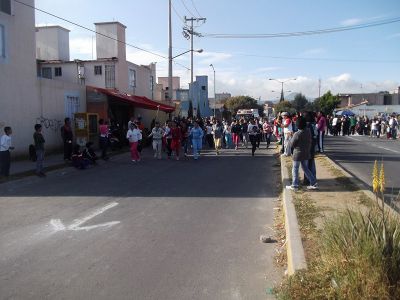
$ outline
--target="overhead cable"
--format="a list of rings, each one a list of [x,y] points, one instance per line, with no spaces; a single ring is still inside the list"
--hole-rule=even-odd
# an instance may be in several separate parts
[[[214,38],[237,39],[252,39],[271,38],[275,38],[292,37],[312,35],[333,33],[361,29],[371,27],[380,26],[400,22],[400,17],[394,18],[371,22],[354,25],[330,28],[296,32],[276,33],[247,34],[227,34],[207,33],[203,33],[204,37]]]

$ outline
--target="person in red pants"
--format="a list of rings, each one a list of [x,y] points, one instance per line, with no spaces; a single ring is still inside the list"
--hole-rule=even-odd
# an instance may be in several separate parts
[[[132,123],[130,124],[130,128],[128,131],[126,136],[129,141],[130,145],[131,155],[132,162],[136,162],[140,161],[140,155],[138,149],[138,145],[142,138],[142,134],[140,130],[138,128],[136,124]]]
[[[179,155],[181,146],[182,134],[181,128],[177,126],[178,125],[174,122],[172,122],[171,134],[172,138],[171,145],[171,149],[176,155],[176,160],[179,160]]]

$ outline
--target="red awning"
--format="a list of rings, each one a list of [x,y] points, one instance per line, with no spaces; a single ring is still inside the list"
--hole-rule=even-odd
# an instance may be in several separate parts
[[[100,93],[117,98],[122,101],[129,103],[137,107],[153,110],[158,110],[163,111],[167,113],[172,113],[175,109],[175,107],[160,103],[147,98],[142,96],[131,95],[119,92],[119,91],[89,86],[86,87],[93,91]]]

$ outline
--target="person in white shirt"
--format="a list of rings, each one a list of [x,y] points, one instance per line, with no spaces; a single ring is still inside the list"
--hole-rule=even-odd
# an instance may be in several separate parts
[[[293,125],[292,121],[289,116],[289,114],[284,112],[283,114],[282,112],[283,119],[283,123],[282,123],[284,135],[284,156],[291,156],[291,147],[290,143],[293,133]]]
[[[142,134],[140,130],[138,129],[136,124],[132,123],[130,128],[127,133],[126,137],[129,141],[130,145],[131,155],[132,162],[135,162],[140,161],[140,157],[138,149],[138,145],[142,138]]]
[[[5,134],[0,138],[0,177],[4,176],[6,179],[9,175],[10,169],[10,164],[11,160],[10,155],[10,150],[12,150],[15,148],[12,146],[11,137],[12,131],[11,127],[6,126],[4,129]]]
[[[151,135],[150,133],[149,138],[152,137],[153,139],[152,145],[153,145],[154,154],[154,158],[156,158],[161,159],[162,143],[162,139],[164,134],[164,130],[160,127],[160,123],[156,121],[155,126],[152,130]]]

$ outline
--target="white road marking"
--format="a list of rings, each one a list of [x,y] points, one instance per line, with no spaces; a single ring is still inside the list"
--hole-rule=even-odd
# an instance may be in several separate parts
[[[377,145],[373,143],[370,143],[368,144],[377,148],[392,152],[400,154],[400,151],[395,150],[388,148]],[[363,142],[362,141],[353,137],[347,136],[346,137],[348,138],[359,142]]]
[[[400,155],[400,151],[398,151],[391,149],[380,146],[376,146],[379,148],[389,151],[396,153],[399,153]]]
[[[120,223],[120,221],[114,221],[95,225],[87,226],[82,226],[81,228],[81,225],[93,218],[103,213],[107,210],[112,208],[118,205],[120,203],[114,202],[113,202],[109,204],[92,212],[92,213],[85,217],[80,219],[75,219],[71,225],[67,226],[64,225],[60,219],[53,219],[49,222],[53,227],[55,231],[62,231],[66,230],[75,231],[80,231],[84,230],[87,231],[98,228],[103,227],[110,227],[112,226]]]

